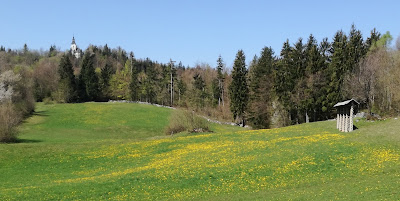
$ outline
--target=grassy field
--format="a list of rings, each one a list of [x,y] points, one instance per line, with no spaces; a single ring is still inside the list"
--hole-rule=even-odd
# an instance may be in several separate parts
[[[356,122],[359,129],[351,133],[340,133],[335,128],[337,122],[331,121],[319,122],[266,130],[247,130],[237,127],[215,125],[211,126],[215,133],[197,134],[181,134],[170,137],[162,134],[172,110],[146,105],[115,103],[83,103],[85,104],[38,105],[37,112],[21,126],[20,143],[12,144],[0,144],[0,200],[70,200],[74,199],[105,200],[183,199],[190,200],[269,200],[273,199],[326,200],[338,199],[359,200],[374,200],[381,199],[398,200],[400,196],[400,120],[393,119],[379,122]]]

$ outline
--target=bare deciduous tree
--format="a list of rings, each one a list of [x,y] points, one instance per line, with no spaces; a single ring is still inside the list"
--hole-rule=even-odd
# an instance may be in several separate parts
[[[36,98],[38,101],[42,101],[44,97],[50,97],[52,92],[56,91],[58,86],[58,73],[57,75],[58,65],[59,61],[56,60],[56,58],[47,58],[40,60],[33,72],[33,77],[35,85],[35,94]]]
[[[345,89],[344,89],[348,97],[352,97],[360,101],[361,103],[366,104],[369,113],[370,113],[375,100],[377,94],[378,74],[379,69],[383,63],[382,59],[384,58],[383,55],[386,54],[386,50],[383,49],[372,52],[360,61],[358,67],[354,69],[352,74],[346,78]]]

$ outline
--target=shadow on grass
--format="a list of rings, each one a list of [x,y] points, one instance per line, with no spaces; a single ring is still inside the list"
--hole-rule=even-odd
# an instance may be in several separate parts
[[[35,143],[44,142],[40,140],[28,139],[17,139],[13,142],[16,143]]]
[[[46,114],[46,112],[44,111],[36,111],[32,113],[31,116],[46,116],[46,117],[50,115]]]
[[[28,118],[36,116],[43,117],[47,117],[49,116],[46,111],[35,111],[25,117],[24,118],[21,123],[26,123]]]
[[[27,143],[37,143],[44,142],[40,140],[24,139],[10,139],[12,140],[2,141],[1,140],[0,144],[12,144]]]

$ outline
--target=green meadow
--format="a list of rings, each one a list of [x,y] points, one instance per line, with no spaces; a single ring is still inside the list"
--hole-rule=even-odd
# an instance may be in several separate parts
[[[263,130],[249,130],[232,126],[212,124],[210,133],[195,134],[185,133],[169,136],[163,134],[172,110],[148,105],[121,103],[84,103],[80,104],[58,104],[50,105],[38,104],[35,114],[26,120],[19,128],[19,142],[12,144],[0,144],[0,200],[197,200],[332,200],[336,199],[355,200],[400,200],[400,120],[394,119],[375,122],[359,121],[354,124],[360,128],[350,133],[342,133],[336,130],[336,121],[328,121],[297,125],[283,128]]]

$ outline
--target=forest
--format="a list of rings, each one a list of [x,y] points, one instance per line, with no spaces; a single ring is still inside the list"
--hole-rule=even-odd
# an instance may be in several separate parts
[[[15,128],[24,118],[34,112],[34,102],[42,102],[46,104],[61,103],[75,103],[95,101],[126,100],[153,103],[182,108],[223,121],[232,121],[243,126],[247,124],[256,129],[279,127],[334,118],[336,112],[333,106],[337,102],[353,98],[361,103],[360,108],[370,114],[374,113],[384,116],[391,116],[400,114],[400,36],[395,42],[395,49],[391,45],[393,38],[389,32],[382,34],[374,28],[366,37],[353,25],[347,34],[341,30],[336,32],[331,41],[327,37],[318,42],[311,33],[307,39],[300,38],[294,42],[285,40],[279,53],[266,45],[258,55],[251,55],[247,59],[244,51],[238,50],[233,66],[226,66],[222,55],[216,55],[216,64],[199,63],[194,66],[186,66],[180,62],[160,63],[149,58],[135,58],[134,52],[128,52],[120,47],[111,48],[106,44],[102,46],[90,45],[78,59],[68,51],[62,51],[53,44],[48,51],[31,50],[26,43],[22,49],[14,50],[0,46],[0,140],[6,142],[15,141]]]

